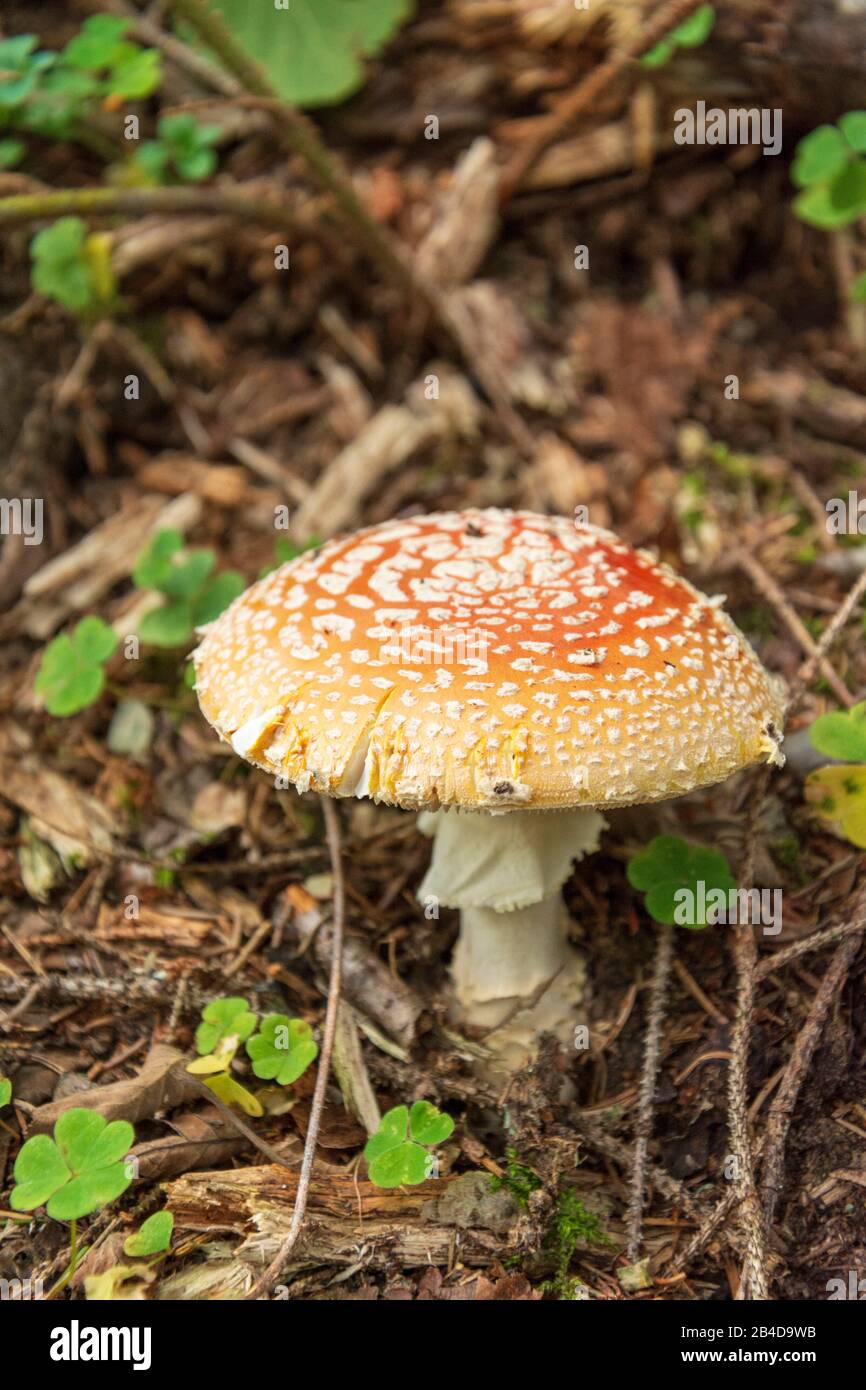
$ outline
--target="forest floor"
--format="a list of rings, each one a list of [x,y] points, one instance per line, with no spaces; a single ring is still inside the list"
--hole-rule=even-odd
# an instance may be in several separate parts
[[[153,603],[130,579],[136,555],[158,529],[173,528],[250,582],[296,547],[392,517],[480,505],[573,513],[652,550],[726,607],[768,667],[793,686],[836,614],[844,616],[823,668],[809,668],[786,729],[789,762],[766,781],[754,771],[678,801],[610,813],[602,845],[565,886],[574,940],[588,960],[590,1048],[566,1052],[552,1041],[505,1087],[478,1078],[477,1040],[458,1038],[447,1021],[455,913],[428,921],[415,897],[430,851],[411,814],[359,801],[338,803],[350,959],[341,1008],[342,1061],[326,1095],[305,1225],[282,1279],[291,1297],[334,1299],[733,1299],[742,1285],[787,1298],[825,1299],[829,1280],[866,1267],[864,856],[805,803],[809,724],[866,695],[862,605],[842,606],[865,572],[862,539],[829,534],[824,502],[857,487],[866,463],[866,366],[826,234],[806,228],[791,212],[793,130],[778,158],[751,147],[658,147],[651,75],[633,64],[616,75],[506,199],[501,170],[532,140],[546,111],[602,62],[611,41],[603,25],[546,46],[528,41],[516,5],[423,4],[350,101],[314,114],[326,146],[349,172],[364,207],[410,259],[409,282],[392,275],[279,139],[272,109],[212,95],[205,113],[222,127],[219,171],[186,210],[102,215],[123,300],[117,315],[86,326],[29,284],[30,221],[4,227],[0,250],[0,422],[6,495],[46,499],[43,546],[6,541],[0,559],[0,1069],[13,1083],[0,1128],[0,1277],[56,1279],[68,1262],[66,1226],[7,1206],[18,1145],[79,1101],[135,1123],[138,1177],[120,1200],[83,1222],[89,1253],[64,1296],[82,1297],[82,1279],[122,1262],[123,1238],[164,1203],[176,1216],[172,1251],[145,1289],[155,1298],[243,1297],[286,1235],[310,1113],[315,1066],[287,1093],[271,1087],[261,1119],[216,1104],[186,1070],[203,1004],[227,994],[307,1021],[322,1036],[329,957],[310,938],[330,918],[334,873],[318,797],[280,790],[215,739],[185,678],[187,647],[112,656],[102,696],[79,714],[52,718],[33,686],[46,643],[91,613],[128,635]],[[781,887],[786,911],[780,935],[677,930],[655,1086],[641,1088],[660,934],[625,875],[630,855],[661,832],[720,849],[760,887]],[[376,1189],[360,1160],[367,1132],[344,1096],[367,1085],[380,1109],[427,1098],[455,1119],[436,1177],[420,1188]],[[25,169],[0,173],[0,198],[100,185],[101,162],[79,143],[42,141]],[[146,120],[209,95],[188,69],[169,61],[163,93],[143,106]],[[38,20],[41,45],[60,48],[90,7],[45,4]],[[275,206],[292,208],[289,270],[275,269]],[[240,186],[255,211],[241,219],[206,193]],[[34,26],[30,5],[9,6],[6,37]],[[648,1166],[636,1177],[635,1140],[649,1129]],[[644,1196],[636,1252],[630,1193]],[[427,114],[438,114],[438,139],[424,138]]]

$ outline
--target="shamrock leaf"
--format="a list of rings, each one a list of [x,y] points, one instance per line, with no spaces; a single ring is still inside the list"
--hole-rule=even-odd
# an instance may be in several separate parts
[[[144,614],[139,624],[138,630],[141,641],[149,645],[165,648],[171,648],[184,645],[192,634],[193,628],[192,607],[186,600],[162,605]]]
[[[144,1222],[137,1232],[126,1239],[123,1248],[125,1254],[132,1258],[146,1258],[168,1250],[173,1230],[174,1218],[170,1211],[164,1210],[155,1213]]]
[[[133,581],[139,587],[161,590],[164,584],[170,577],[172,566],[172,557],[183,548],[183,536],[175,529],[163,529],[156,533],[145,549],[139,554],[132,572]]]
[[[806,798],[818,815],[840,829],[842,834],[853,844],[860,848],[866,848],[866,766],[841,764],[818,769],[807,776],[805,786]]]
[[[97,1210],[123,1193],[132,1182],[132,1174],[122,1160],[134,1141],[134,1129],[128,1122],[120,1120],[109,1123],[96,1111],[79,1108],[64,1112],[55,1123],[53,1140],[46,1135],[35,1135],[22,1146],[14,1167],[16,1183],[9,1200],[13,1210],[32,1210],[45,1203],[49,1217],[60,1220],[73,1220]]]
[[[375,1134],[370,1137],[364,1149],[370,1180],[379,1187],[390,1188],[405,1184],[418,1185],[429,1178],[434,1160],[428,1149],[421,1146],[440,1143],[449,1138],[454,1128],[453,1120],[427,1101],[419,1101],[413,1105],[411,1111],[404,1105],[393,1108],[384,1115]]]
[[[105,677],[104,664],[115,650],[118,639],[113,629],[99,618],[93,616],[82,619],[71,634],[60,634],[45,649],[35,683],[35,690],[44,696],[46,708],[50,714],[61,717],[71,715],[92,704],[102,691]]]
[[[293,1019],[281,1014],[270,1014],[263,1019],[258,1033],[246,1042],[246,1052],[252,1060],[254,1074],[261,1079],[274,1080],[281,1086],[289,1085],[296,1081],[316,1058],[318,1051],[310,1025],[302,1019]]]
[[[272,4],[253,5],[247,0],[219,0],[218,8],[233,35],[266,70],[279,95],[301,106],[316,106],[340,101],[362,86],[364,75],[363,58],[379,51],[397,29],[414,11],[413,0],[304,0],[292,0],[291,6],[277,11]],[[208,0],[216,8],[216,0]]]
[[[722,853],[689,844],[676,836],[660,836],[652,840],[646,848],[631,859],[627,871],[628,883],[646,894],[645,903],[648,913],[659,923],[701,927],[706,925],[706,914],[699,909],[713,889],[728,892],[736,887],[728,862]],[[685,892],[691,894],[691,900],[684,897]]]
[[[866,702],[861,702],[845,712],[833,712],[819,717],[811,726],[809,732],[811,741],[816,750],[830,757],[841,761],[866,763]]]
[[[213,147],[221,134],[218,126],[200,124],[190,113],[163,117],[158,124],[158,139],[145,143],[136,157],[151,178],[161,182],[172,167],[179,177],[188,181],[199,181],[210,176],[216,168],[217,156]]]
[[[850,147],[857,153],[866,154],[866,111],[854,111],[845,114],[839,118],[838,125]]]
[[[106,14],[98,14],[85,19],[78,34],[70,40],[62,54],[63,60],[67,65],[77,68],[98,71],[111,65],[131,21],[125,18]]]
[[[35,235],[30,245],[33,263],[31,279],[36,290],[55,299],[69,309],[80,311],[89,307],[95,297],[85,251],[86,228],[82,219],[68,215],[59,219]]]
[[[240,997],[225,997],[210,1001],[202,1011],[202,1023],[198,1026],[195,1037],[196,1050],[202,1055],[214,1053],[218,1043],[232,1039],[234,1049],[251,1035],[256,1026],[256,1015],[249,1010],[248,1000]]]
[[[56,55],[46,52],[34,52],[39,41],[35,35],[25,34],[0,40],[0,109],[11,109],[22,105],[36,88],[41,73],[52,65]]]
[[[792,181],[799,187],[805,187],[832,179],[846,167],[850,155],[850,151],[841,132],[836,126],[824,124],[818,127],[798,142],[791,170]]]
[[[193,627],[199,628],[215,620],[246,588],[246,581],[239,572],[229,570],[219,574],[198,593],[193,600],[192,611]]]

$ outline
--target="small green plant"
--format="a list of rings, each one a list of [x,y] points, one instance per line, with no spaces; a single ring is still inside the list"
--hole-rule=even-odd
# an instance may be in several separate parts
[[[574,1281],[568,1274],[571,1261],[577,1248],[594,1245],[610,1245],[611,1241],[605,1232],[599,1217],[587,1210],[573,1188],[564,1188],[557,1197],[555,1214],[544,1243],[544,1252],[555,1261],[555,1271],[551,1279],[542,1286],[544,1290],[555,1294],[558,1298],[570,1300],[574,1293]]]
[[[17,1211],[31,1211],[44,1205],[49,1216],[56,1220],[73,1221],[102,1208],[126,1191],[133,1178],[132,1170],[122,1161],[134,1142],[134,1128],[126,1120],[107,1121],[97,1111],[75,1108],[62,1113],[54,1127],[54,1137],[37,1135],[27,1140],[19,1151],[14,1168],[15,1184],[10,1197],[10,1207]]]
[[[158,533],[137,560],[133,572],[134,582],[141,588],[157,590],[167,601],[144,616],[139,627],[139,634],[143,642],[159,647],[172,648],[188,644],[196,628],[211,622],[245,589],[245,580],[239,572],[228,570],[212,577],[216,557],[210,549],[185,549],[181,534],[174,530],[163,530]]]
[[[163,72],[159,50],[143,48],[124,37],[133,21],[110,15],[95,15],[85,21],[79,32],[60,53],[40,49],[36,35],[26,34],[0,41],[0,129],[58,139],[75,138],[92,144],[95,138],[88,125],[100,110],[111,110],[125,101],[146,98],[159,88]]]
[[[836,124],[819,126],[798,143],[791,169],[791,179],[800,190],[794,202],[794,210],[801,219],[811,225],[826,230],[838,229],[849,225],[866,215],[866,140],[866,111],[854,111],[842,116]],[[866,280],[862,276],[856,287],[857,296],[866,295]]]
[[[218,1049],[225,1051],[229,1046],[234,1050],[252,1034],[256,1025],[256,1015],[249,1008],[248,1001],[241,997],[224,997],[209,1002],[202,1011],[202,1021],[196,1030],[195,1041],[196,1048],[200,1055],[215,1054]]]
[[[174,1220],[173,1214],[167,1210],[162,1210],[147,1218],[139,1229],[125,1240],[123,1250],[128,1257],[136,1259],[147,1259],[164,1254],[169,1249],[173,1230]]]
[[[217,155],[214,146],[220,135],[219,126],[200,124],[192,114],[183,113],[173,116],[162,117],[158,122],[156,139],[144,143],[136,154],[136,162],[150,180],[157,184],[168,183],[175,179],[190,182],[199,182],[211,176],[217,167]]]
[[[866,702],[860,702],[847,711],[832,712],[818,718],[810,727],[810,740],[818,751],[839,761],[836,765],[819,768],[808,775],[805,786],[807,799],[818,816],[836,826],[851,843],[860,848],[866,848]]]
[[[105,664],[116,649],[118,639],[113,629],[99,618],[92,615],[81,620],[71,634],[61,634],[45,647],[35,683],[35,690],[44,697],[46,708],[50,714],[59,717],[72,715],[94,703],[102,692],[105,680]]]
[[[364,1150],[370,1181],[380,1188],[392,1188],[403,1185],[418,1185],[434,1175],[436,1160],[430,1148],[447,1140],[455,1129],[453,1119],[428,1102],[419,1100],[410,1108],[404,1105],[393,1108],[382,1117],[378,1129],[369,1139]]]
[[[93,318],[112,309],[117,304],[117,285],[111,265],[109,242],[103,233],[88,234],[85,222],[76,216],[65,216],[36,234],[31,241],[31,282],[35,290],[53,299],[84,318]]]
[[[506,1154],[505,1170],[501,1177],[494,1175],[491,1179],[491,1190],[498,1191],[503,1189],[509,1192],[522,1208],[526,1209],[532,1192],[542,1187],[542,1180],[531,1168],[520,1160],[516,1148],[508,1147]]]
[[[674,55],[678,48],[694,48],[703,44],[709,36],[715,23],[715,8],[709,4],[703,4],[690,16],[670,32],[641,58],[642,64],[649,68],[657,68],[668,62]]]
[[[655,921],[664,924],[700,928],[707,925],[708,915],[706,909],[709,898],[716,892],[728,893],[737,887],[727,860],[720,852],[689,844],[677,836],[660,836],[653,839],[644,850],[633,856],[627,868],[628,881],[632,886],[645,893],[646,910]]]
[[[414,0],[295,0],[278,10],[273,4],[252,5],[248,0],[219,0],[218,8],[233,35],[264,68],[279,95],[299,106],[319,106],[344,100],[362,85],[365,74],[363,58],[376,54],[414,11]]]
[[[274,1081],[281,1086],[291,1085],[307,1070],[319,1053],[310,1025],[302,1019],[293,1019],[281,1014],[269,1014],[262,1020],[258,1032],[247,1040],[245,1049],[252,1062],[252,1069],[257,1078]]]

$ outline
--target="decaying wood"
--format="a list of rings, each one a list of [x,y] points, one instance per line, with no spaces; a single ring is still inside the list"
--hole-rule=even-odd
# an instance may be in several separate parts
[[[420,1268],[432,1264],[451,1266],[456,1260],[472,1266],[484,1266],[493,1258],[504,1259],[519,1248],[521,1236],[520,1210],[506,1192],[491,1195],[497,1200],[487,1209],[475,1200],[474,1192],[462,1212],[458,1203],[447,1203],[448,1220],[439,1217],[438,1204],[454,1186],[479,1178],[478,1174],[431,1180],[414,1189],[383,1190],[345,1169],[327,1166],[319,1160],[313,1168],[306,1227],[286,1272],[290,1274],[319,1265],[369,1269]],[[187,1175],[165,1184],[166,1205],[174,1213],[177,1232],[199,1231],[242,1238],[224,1274],[224,1286],[240,1297],[252,1286],[254,1271],[274,1257],[289,1226],[297,1187],[297,1175],[272,1164],[259,1167]],[[463,1224],[474,1217],[480,1224]],[[490,1179],[481,1175],[488,1188]]]

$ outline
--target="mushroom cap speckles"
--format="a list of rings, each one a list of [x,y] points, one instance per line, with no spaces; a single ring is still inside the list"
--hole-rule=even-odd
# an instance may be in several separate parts
[[[411,809],[452,805],[476,809],[602,807],[662,800],[721,780],[755,761],[778,761],[783,711],[781,689],[719,606],[660,563],[608,533],[564,518],[490,509],[429,515],[374,526],[293,560],[256,583],[207,629],[195,658],[198,696],[205,716],[242,757],[304,790],[363,796]]]

